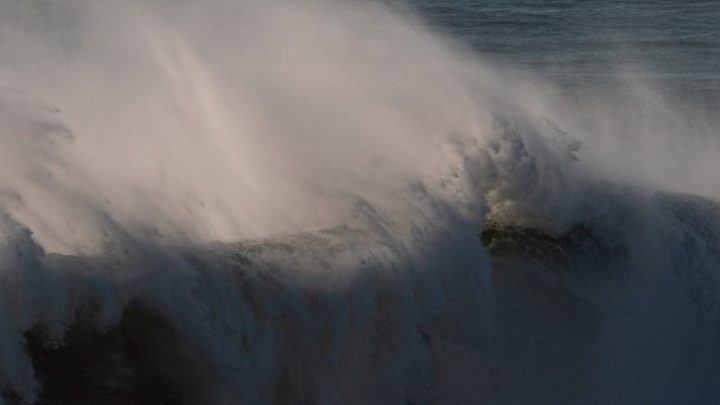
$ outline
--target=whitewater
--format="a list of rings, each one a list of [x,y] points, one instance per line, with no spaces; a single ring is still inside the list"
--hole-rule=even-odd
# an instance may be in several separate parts
[[[713,113],[673,98],[661,89],[620,74],[634,61],[617,62],[619,87],[586,86],[570,92],[534,73],[498,63],[437,32],[409,7],[393,3],[318,0],[166,1],[62,1],[43,3],[7,0],[0,4],[0,404],[319,404],[716,403],[720,398],[720,198],[717,120]]]

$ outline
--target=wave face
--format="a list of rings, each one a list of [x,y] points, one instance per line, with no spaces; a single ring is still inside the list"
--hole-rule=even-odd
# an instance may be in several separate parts
[[[719,172],[713,117],[675,105],[659,90],[628,81],[622,91],[583,92],[573,97],[533,75],[496,66],[428,28],[407,9],[366,2],[294,1],[121,2],[108,1],[58,1],[51,4],[8,0],[0,5],[0,290],[0,403],[81,404],[85,403],[310,404],[361,403],[713,403],[720,397],[718,284],[720,280],[720,191],[713,175]]]

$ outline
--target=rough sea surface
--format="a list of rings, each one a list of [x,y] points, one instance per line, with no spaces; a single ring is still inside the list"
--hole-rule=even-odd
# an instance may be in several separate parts
[[[609,0],[567,1],[563,0],[539,1],[510,0],[506,1],[430,0],[414,0],[413,2],[433,25],[468,44],[479,52],[501,61],[550,76],[559,81],[578,83],[590,81],[611,81],[617,78],[619,68],[624,68],[622,74],[639,79],[671,85],[682,91],[713,98],[715,103],[720,86],[720,10],[716,1],[656,1],[639,0],[619,1]]]

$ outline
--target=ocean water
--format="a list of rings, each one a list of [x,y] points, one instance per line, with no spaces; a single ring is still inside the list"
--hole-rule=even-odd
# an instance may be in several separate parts
[[[0,404],[307,404],[714,404],[720,401],[720,149],[718,105],[719,11],[713,2],[467,1],[208,0],[204,1],[0,0]]]
[[[443,32],[453,35],[488,57],[555,78],[559,81],[573,83],[585,83],[589,81],[612,81],[623,75],[674,88],[679,91],[710,98],[715,104],[720,82],[719,72],[720,14],[716,1],[550,1],[540,2],[512,1],[417,1],[413,2],[433,25]],[[631,65],[621,71],[623,64]]]

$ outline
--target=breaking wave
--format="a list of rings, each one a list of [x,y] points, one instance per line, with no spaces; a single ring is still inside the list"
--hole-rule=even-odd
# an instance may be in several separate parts
[[[36,3],[11,0],[0,5],[0,207],[0,390],[4,403],[193,403],[204,404],[309,403],[678,403],[711,403],[720,396],[720,314],[718,310],[720,219],[717,152],[712,115],[674,103],[660,91],[629,82],[614,91],[585,88],[572,94],[531,74],[500,67],[431,31],[410,11],[367,2],[285,1],[131,2],[95,1]]]

